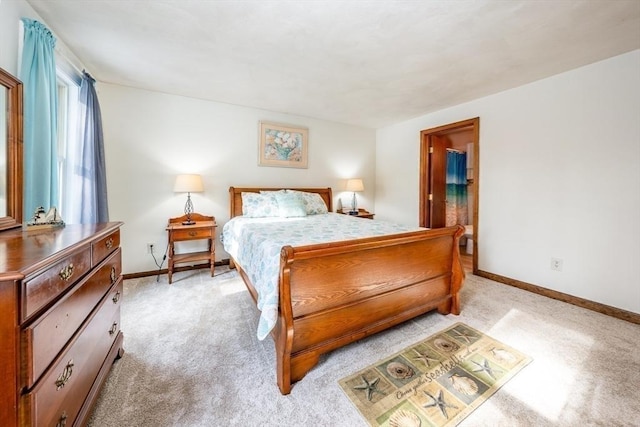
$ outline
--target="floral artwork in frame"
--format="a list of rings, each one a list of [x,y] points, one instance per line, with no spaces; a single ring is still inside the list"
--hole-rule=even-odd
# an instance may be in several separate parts
[[[260,122],[259,155],[259,166],[265,166],[288,167],[297,168],[307,168],[308,160],[308,129],[286,125],[264,122]]]

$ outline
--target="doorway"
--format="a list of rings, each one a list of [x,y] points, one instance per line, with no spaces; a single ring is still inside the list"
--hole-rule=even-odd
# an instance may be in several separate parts
[[[461,253],[472,252],[472,270],[474,274],[478,271],[478,235],[479,155],[479,117],[424,130],[420,132],[420,194],[419,225],[423,227],[434,228],[446,227],[447,197],[447,150],[466,153],[468,161],[467,166],[467,188],[470,224],[473,228],[470,249],[461,248]]]

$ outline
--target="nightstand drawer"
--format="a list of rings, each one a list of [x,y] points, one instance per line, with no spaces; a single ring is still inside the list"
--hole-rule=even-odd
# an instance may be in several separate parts
[[[210,228],[186,229],[178,229],[173,231],[172,235],[173,241],[193,240],[211,238],[213,238],[213,229],[209,227]]]

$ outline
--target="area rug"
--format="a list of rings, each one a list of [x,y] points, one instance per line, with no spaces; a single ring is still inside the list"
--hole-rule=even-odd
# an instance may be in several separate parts
[[[522,353],[462,323],[456,324],[436,334],[339,381],[340,386],[371,426],[398,426],[455,426],[493,394],[532,360]]]

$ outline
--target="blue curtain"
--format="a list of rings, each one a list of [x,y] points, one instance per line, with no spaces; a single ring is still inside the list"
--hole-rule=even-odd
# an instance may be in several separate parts
[[[47,209],[58,204],[57,108],[58,104],[54,50],[56,39],[48,29],[38,21],[22,18],[24,29],[24,40],[20,76],[23,83],[24,99],[23,103],[24,125],[24,208],[25,218],[28,220],[37,207],[41,206]]]
[[[95,81],[88,73],[83,72],[79,98],[80,103],[79,118],[80,134],[79,141],[81,149],[80,155],[74,168],[74,186],[79,186],[78,192],[72,190],[67,194],[80,194],[80,217],[76,222],[83,223],[91,223],[108,222],[109,218],[107,200],[107,189],[103,133],[100,107],[94,85]]]
[[[446,187],[447,191],[446,200],[446,226],[450,226],[458,224],[464,225],[468,224],[467,187],[466,153],[462,153],[453,151],[447,151],[447,164]]]

